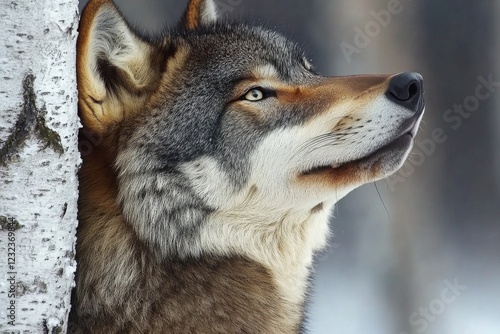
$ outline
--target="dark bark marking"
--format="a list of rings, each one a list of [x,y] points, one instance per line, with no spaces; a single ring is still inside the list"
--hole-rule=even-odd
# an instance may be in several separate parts
[[[33,74],[29,73],[25,77],[23,81],[23,106],[16,123],[10,135],[0,149],[0,166],[5,167],[12,158],[24,145],[32,130],[36,134],[40,141],[45,144],[44,149],[50,147],[56,152],[60,154],[64,153],[59,134],[53,130],[47,127],[45,118],[46,112],[45,106],[39,109],[36,105],[36,95],[34,89],[34,82],[35,78]]]

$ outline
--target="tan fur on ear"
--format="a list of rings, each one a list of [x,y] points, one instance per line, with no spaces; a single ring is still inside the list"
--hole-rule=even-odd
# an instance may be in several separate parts
[[[193,30],[200,26],[200,25],[207,24],[217,21],[217,13],[216,6],[213,0],[190,0],[187,10],[186,10],[182,24],[189,30]]]
[[[119,122],[139,105],[143,105],[149,93],[158,86],[161,75],[162,58],[160,54],[156,52],[154,47],[133,32],[129,27],[112,1],[106,0],[91,0],[83,12],[79,28],[79,36],[77,48],[77,66],[80,116],[85,127],[93,132],[102,133],[111,124]]]

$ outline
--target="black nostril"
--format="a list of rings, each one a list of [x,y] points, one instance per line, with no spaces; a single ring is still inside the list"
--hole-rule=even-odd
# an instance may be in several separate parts
[[[416,111],[418,110],[423,98],[423,79],[420,74],[412,72],[406,72],[394,76],[391,78],[386,95],[390,100],[406,108]]]
[[[416,95],[419,94],[420,89],[418,84],[414,82],[412,82],[409,87],[409,94],[408,98],[412,98],[411,97]]]

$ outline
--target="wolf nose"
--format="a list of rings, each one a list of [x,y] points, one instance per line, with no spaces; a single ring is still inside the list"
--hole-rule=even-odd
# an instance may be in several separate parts
[[[423,79],[420,74],[413,72],[406,72],[395,75],[391,78],[386,95],[390,100],[404,107],[417,112],[423,98]]]

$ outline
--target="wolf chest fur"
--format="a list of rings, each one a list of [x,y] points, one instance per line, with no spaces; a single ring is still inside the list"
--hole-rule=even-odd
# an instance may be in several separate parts
[[[219,20],[214,0],[191,0],[180,25],[156,39],[144,38],[132,30],[110,0],[90,0],[81,18],[77,63],[80,117],[83,125],[82,140],[91,136],[95,145],[84,154],[80,176],[79,222],[77,252],[78,267],[73,301],[72,320],[75,329],[87,333],[295,333],[303,331],[306,296],[314,253],[325,247],[329,235],[328,222],[331,209],[338,200],[360,185],[386,177],[400,168],[411,149],[424,109],[422,77],[415,73],[342,77],[324,77],[315,73],[305,55],[295,44],[274,31]]]

